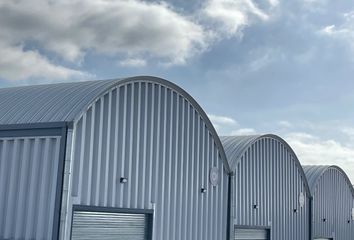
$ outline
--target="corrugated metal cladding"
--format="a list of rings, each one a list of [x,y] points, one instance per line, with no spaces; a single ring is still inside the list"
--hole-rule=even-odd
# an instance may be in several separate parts
[[[303,166],[304,170],[309,182],[313,198],[313,212],[312,216],[313,230],[313,238],[332,238],[342,240],[352,240],[354,237],[354,219],[352,219],[352,210],[354,206],[354,190],[347,176],[341,168],[334,166]]]
[[[60,141],[60,137],[49,137],[40,136],[36,137],[28,137],[0,138],[0,224],[0,239],[52,239],[53,224],[57,179],[59,157]]]
[[[67,163],[71,162],[73,169],[69,183],[71,196],[66,200],[68,204],[63,214],[66,225],[62,239],[68,238],[70,233],[72,205],[85,205],[120,208],[154,209],[153,239],[160,240],[218,240],[226,238],[226,217],[228,175],[224,168],[228,169],[224,153],[218,138],[206,115],[195,102],[177,87],[164,81],[148,78],[131,80],[117,85],[96,99],[74,123],[72,152],[68,156]],[[215,188],[209,182],[209,172],[212,167],[219,168],[220,182]],[[126,178],[128,183],[120,183],[120,178]],[[71,170],[67,165],[66,173],[68,177]],[[202,194],[202,187],[207,190]]]
[[[271,240],[302,240],[309,239],[310,229],[309,224],[310,198],[310,194],[306,179],[300,164],[293,150],[287,145],[285,141],[278,137],[273,135],[264,135],[262,136],[224,137],[221,138],[230,165],[234,172],[231,182],[231,223],[241,229],[245,227],[250,228],[270,227]],[[230,239],[234,239],[235,232],[231,230]],[[234,230],[233,226],[229,229]]]

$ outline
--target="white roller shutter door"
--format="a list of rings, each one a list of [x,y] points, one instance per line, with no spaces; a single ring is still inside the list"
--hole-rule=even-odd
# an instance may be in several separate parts
[[[236,228],[235,226],[235,240],[268,240],[269,238],[268,230],[264,229],[248,229]]]
[[[115,239],[120,240],[147,240],[148,234],[148,216],[144,214],[119,213],[105,212],[74,211],[72,229],[72,239],[75,240],[94,240],[92,239],[111,240]]]

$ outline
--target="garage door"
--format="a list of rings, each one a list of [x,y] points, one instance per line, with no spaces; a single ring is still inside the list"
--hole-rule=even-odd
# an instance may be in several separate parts
[[[269,240],[269,230],[265,229],[248,229],[236,228],[235,226],[235,240]]]
[[[149,229],[149,215],[146,214],[126,213],[98,212],[84,211],[74,211],[72,229],[72,239],[75,240],[92,240],[94,239],[111,240],[115,239],[120,240],[148,240],[150,239],[149,235],[151,231]]]

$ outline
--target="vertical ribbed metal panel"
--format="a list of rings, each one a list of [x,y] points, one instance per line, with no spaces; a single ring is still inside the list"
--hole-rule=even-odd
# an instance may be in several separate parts
[[[306,180],[301,173],[296,157],[289,148],[277,139],[270,137],[260,137],[249,145],[236,163],[235,174],[232,181],[232,198],[233,210],[232,214],[233,222],[236,226],[261,227],[270,227],[271,240],[304,240],[309,238],[309,194],[305,184]],[[303,207],[300,206],[300,194],[304,194],[305,202]]]
[[[70,239],[77,240],[98,240],[96,239],[105,240],[119,239],[126,240],[146,240],[146,236],[148,235],[148,218],[145,214],[141,214],[100,212],[75,211],[73,215],[72,238]]]
[[[312,220],[313,224],[313,234],[314,238],[331,238],[343,240],[350,240],[354,239],[354,221],[351,216],[353,206],[353,194],[351,190],[351,185],[348,184],[348,181],[341,171],[337,167],[323,166],[306,166],[304,167],[306,175],[310,178],[313,178],[313,216]]]
[[[174,90],[162,84],[150,82],[136,81],[112,89],[97,100],[74,125],[73,169],[71,190],[72,204],[124,208],[154,209],[153,239],[160,240],[218,240],[226,238],[227,184],[228,176],[224,171],[223,161],[212,135],[201,116],[187,99]],[[220,184],[214,188],[209,182],[209,170],[213,167],[218,167],[220,175]],[[119,181],[121,177],[127,178],[128,182],[123,184]],[[66,225],[71,226],[70,217],[66,217]],[[201,188],[207,188],[207,193],[201,193]]]
[[[0,239],[52,239],[54,213],[59,157],[60,141],[60,137],[17,137],[15,138],[0,138],[0,235]]]

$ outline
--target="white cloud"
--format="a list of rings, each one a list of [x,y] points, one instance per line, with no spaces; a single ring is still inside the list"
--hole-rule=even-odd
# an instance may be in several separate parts
[[[327,26],[320,30],[322,31],[319,32],[323,32],[322,33],[330,35],[334,33],[335,25],[329,25]]]
[[[269,15],[267,14],[255,4],[253,0],[208,0],[202,10],[202,15],[208,20],[215,23],[222,33],[223,34],[228,34],[229,36],[238,35],[244,26],[246,26],[250,24],[252,18],[260,19],[264,21],[269,19]],[[271,6],[275,6],[278,2],[275,0],[270,0],[269,3]]]
[[[119,62],[119,66],[120,65],[124,67],[143,67],[147,65],[146,60],[137,58],[129,58],[131,59],[126,59]]]
[[[230,117],[224,116],[220,116],[212,114],[208,114],[208,116],[213,123],[216,124],[229,125],[233,126],[238,125],[237,121]]]
[[[348,145],[352,145],[354,148],[354,128],[352,127],[344,127],[339,130],[343,133],[343,134],[349,138],[349,140],[350,144]],[[354,159],[353,160],[354,162]]]
[[[57,79],[64,80],[75,77],[76,78],[88,78],[92,77],[89,74],[60,66],[57,66],[48,61],[48,59],[38,53],[39,52],[29,50],[25,51],[20,47],[0,46],[0,77],[9,80],[22,80],[30,78],[36,78]]]
[[[243,1],[247,7],[248,11],[252,14],[256,15],[258,17],[263,20],[268,20],[269,18],[269,16],[263,11],[259,8],[258,7],[252,0],[245,0]]]
[[[231,133],[231,135],[251,135],[256,134],[256,130],[252,128],[240,128],[242,129],[233,130]]]
[[[279,120],[278,125],[285,128],[291,128],[293,126],[289,121],[283,120],[281,121],[280,122]]]
[[[303,165],[337,165],[343,169],[350,177],[352,182],[354,182],[354,149],[348,147],[334,140],[325,140],[314,136],[307,133],[303,133],[289,133],[285,138],[285,139],[295,151]]]
[[[213,125],[218,133],[221,135],[223,135],[230,131],[230,129],[232,129],[238,126],[238,125],[237,121],[232,118],[225,116],[216,115],[212,114],[208,114],[208,116]]]
[[[321,35],[326,36],[342,43],[350,47],[353,52],[354,50],[354,12],[351,12],[343,14],[343,22],[339,24],[335,25],[334,24],[323,27],[319,32]]]
[[[241,128],[236,120],[230,117],[226,116],[222,116],[210,114],[208,114],[209,119],[210,119],[213,124],[219,135],[251,135],[256,134],[256,130],[252,128]]]
[[[0,44],[4,51],[7,51],[7,57],[16,58],[21,52],[27,59],[31,58],[31,63],[41,62],[42,72],[59,72],[58,77],[75,74],[78,72],[60,66],[56,66],[48,61],[48,56],[58,57],[71,64],[80,64],[84,59],[87,52],[114,56],[118,55],[129,58],[122,65],[142,65],[142,61],[132,61],[131,59],[142,58],[153,58],[162,63],[177,64],[182,64],[191,57],[205,50],[208,45],[209,35],[202,26],[196,23],[190,17],[179,14],[168,4],[161,2],[151,2],[136,0],[118,0],[114,1],[98,0],[87,1],[83,0],[60,0],[56,1],[46,0],[21,0],[17,1],[0,2]],[[21,69],[21,74],[17,74],[9,69],[0,68],[0,76],[12,79],[27,77],[37,77],[36,70],[30,69],[33,65],[26,66],[25,59],[20,63],[12,62],[11,69]],[[41,51],[25,51],[20,47],[15,46],[24,46],[24,48],[36,49]],[[14,56],[6,50],[16,48],[13,52]],[[44,57],[43,52],[50,53]],[[52,74],[41,74],[48,77]]]
[[[344,39],[347,37],[354,37],[353,34],[354,34],[353,31],[352,27],[354,27],[354,25],[352,26],[344,26],[338,27],[335,25],[328,25],[321,29],[320,32],[321,33],[324,35],[330,36],[334,38],[340,38]]]
[[[121,0],[110,1],[104,0],[56,0],[20,0],[16,1],[1,1],[0,6],[0,46],[6,49],[15,49],[13,59],[21,52],[26,59],[32,58],[32,63],[40,63],[43,73],[29,68],[34,64],[28,65],[14,61],[9,68],[0,67],[0,77],[11,80],[35,77],[45,77],[68,78],[82,73],[71,68],[80,67],[87,54],[110,56],[119,59],[124,59],[118,63],[125,67],[143,67],[150,60],[165,66],[177,64],[185,64],[187,60],[209,49],[215,41],[228,37],[238,36],[243,27],[247,26],[258,20],[265,21],[269,19],[269,14],[252,0],[207,0],[201,10],[197,10],[189,16],[176,10],[173,6],[163,1]],[[278,0],[267,0],[266,5],[268,10],[278,5]],[[21,69],[21,73],[17,73],[12,69]]]
[[[273,7],[280,5],[279,4],[279,0],[269,0],[270,5]]]
[[[264,68],[269,65],[273,60],[274,62],[274,55],[276,55],[275,51],[267,50],[265,53],[257,58],[253,59],[248,65],[249,70],[253,72],[258,71]]]

